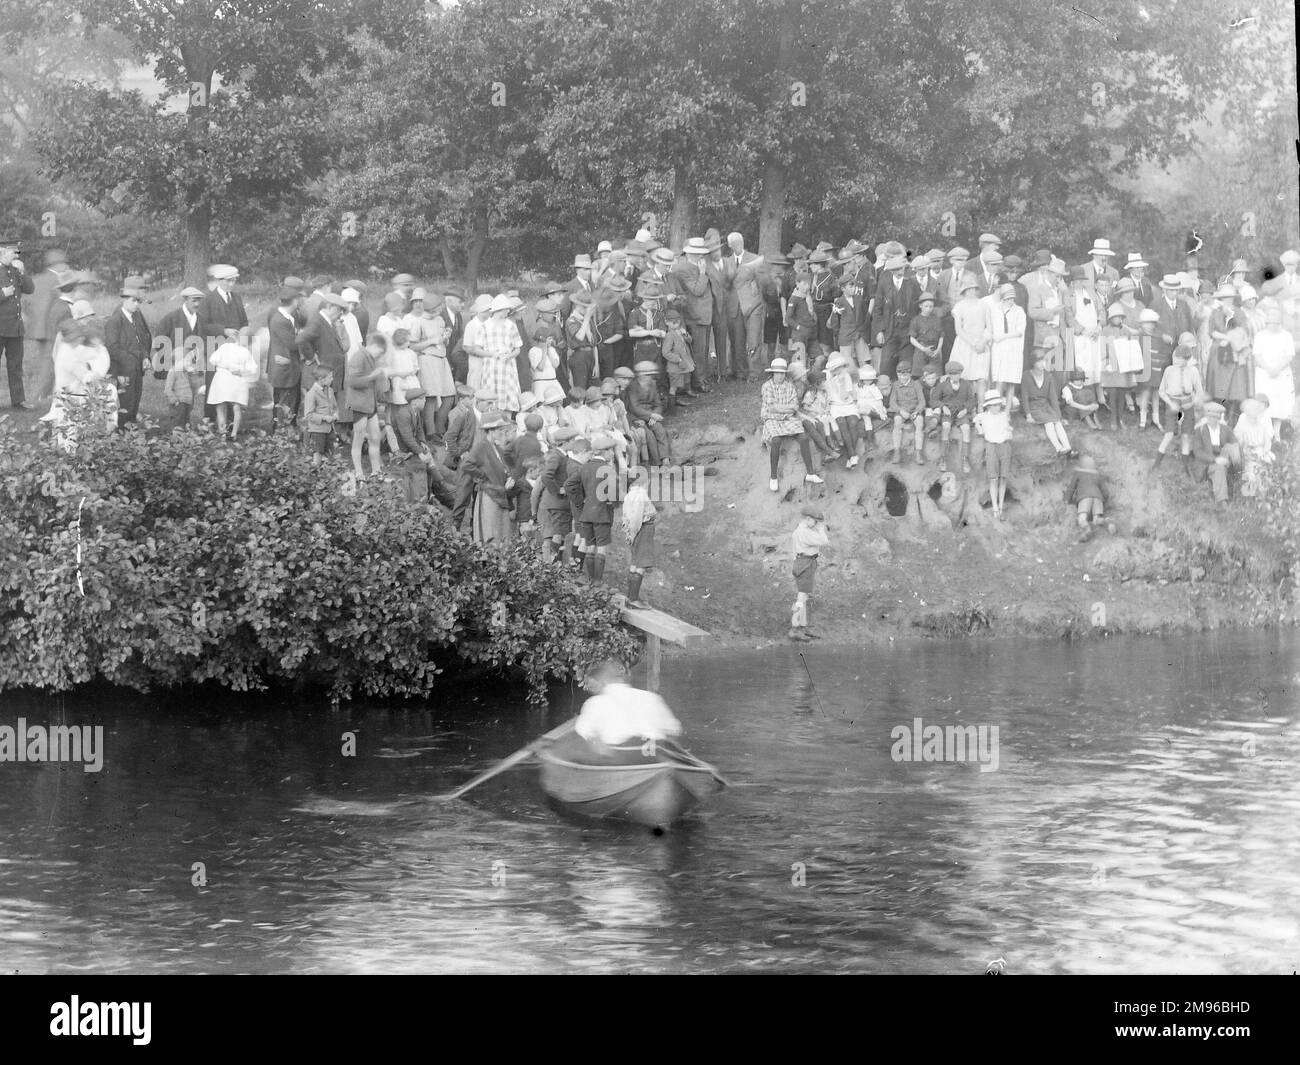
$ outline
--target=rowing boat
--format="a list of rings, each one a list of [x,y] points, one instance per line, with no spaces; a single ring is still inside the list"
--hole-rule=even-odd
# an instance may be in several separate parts
[[[623,748],[605,756],[574,733],[537,751],[541,767],[541,786],[548,796],[565,810],[582,817],[632,822],[661,830],[679,819],[689,810],[728,784],[714,768],[670,741],[659,741],[644,748]]]

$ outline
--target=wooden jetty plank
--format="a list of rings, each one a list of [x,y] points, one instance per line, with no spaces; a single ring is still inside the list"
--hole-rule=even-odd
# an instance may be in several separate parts
[[[620,602],[622,623],[656,637],[681,646],[693,646],[708,638],[710,634],[674,616],[653,608],[629,609]]]

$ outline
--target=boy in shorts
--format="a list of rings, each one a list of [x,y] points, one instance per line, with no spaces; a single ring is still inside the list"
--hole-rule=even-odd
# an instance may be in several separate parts
[[[1104,505],[1107,495],[1103,477],[1098,471],[1095,459],[1085,454],[1080,457],[1065,490],[1064,497],[1067,504],[1077,504],[1077,521],[1080,528],[1080,542],[1087,542],[1104,514]]]
[[[649,496],[646,485],[648,474],[644,467],[635,467],[628,474],[629,489],[622,503],[622,527],[630,548],[630,559],[626,606],[632,608],[643,608],[647,605],[639,598],[644,575],[655,565],[654,533],[657,511]]]
[[[989,480],[991,502],[995,520],[1004,521],[1003,508],[1011,463],[1011,447],[1012,429],[1005,398],[997,389],[989,389],[985,393],[980,414],[975,416],[975,427],[984,438],[986,474]]]
[[[796,585],[797,597],[792,609],[789,639],[798,642],[806,642],[817,637],[808,629],[808,603],[813,592],[816,571],[820,551],[830,543],[823,512],[810,505],[803,508],[801,521],[792,534],[793,561],[792,570]]]

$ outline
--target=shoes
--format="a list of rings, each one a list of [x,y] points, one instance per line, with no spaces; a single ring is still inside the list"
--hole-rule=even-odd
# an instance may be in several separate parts
[[[846,469],[851,469],[857,466],[859,462],[859,459],[857,455],[853,455],[846,461]]]
[[[779,491],[780,484],[778,479],[773,478],[769,480],[769,486],[770,490],[774,492]]]
[[[821,484],[825,483],[823,478],[816,474],[807,474],[804,479],[806,483]]]

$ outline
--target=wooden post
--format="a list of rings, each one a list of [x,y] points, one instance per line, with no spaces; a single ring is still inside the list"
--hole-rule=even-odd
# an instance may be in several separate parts
[[[660,683],[661,653],[661,639],[657,634],[648,633],[646,639],[646,648],[648,659],[647,690],[653,692],[658,692]]]

